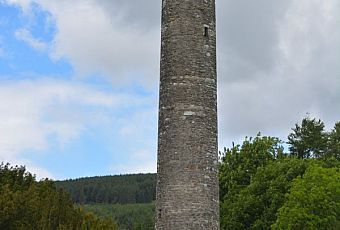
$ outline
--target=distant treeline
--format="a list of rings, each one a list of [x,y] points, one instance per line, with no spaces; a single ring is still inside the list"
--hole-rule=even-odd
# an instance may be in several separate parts
[[[109,204],[121,204],[144,203],[149,203],[155,200],[156,186],[156,174],[133,174],[129,175],[105,176],[82,178],[63,181],[56,181],[55,184],[57,188],[61,188],[65,191],[69,193],[73,201],[80,204],[104,203]]]
[[[294,127],[288,137],[289,150],[285,151],[282,141],[275,137],[257,135],[253,138],[247,136],[241,145],[233,145],[220,153],[219,172],[220,204],[220,228],[225,230],[264,229],[309,229],[313,230],[323,229],[338,230],[340,225],[340,122],[337,122],[332,130],[325,131],[323,121],[307,117]],[[153,229],[154,223],[154,202],[155,196],[156,174],[144,174],[96,177],[54,182],[47,180],[37,182],[31,174],[25,171],[25,167],[11,167],[7,164],[0,164],[0,229],[116,229],[139,230]],[[65,191],[69,192],[74,200],[79,204],[74,207],[68,195]],[[101,219],[83,210],[93,212],[104,219]]]

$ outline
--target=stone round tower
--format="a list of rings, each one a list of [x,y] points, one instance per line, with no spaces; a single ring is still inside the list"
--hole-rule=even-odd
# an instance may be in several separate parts
[[[158,140],[158,158],[156,212],[156,229],[201,229],[212,230],[219,229],[218,169],[217,128],[216,72],[216,49],[215,0],[162,0],[161,50],[159,119]]]

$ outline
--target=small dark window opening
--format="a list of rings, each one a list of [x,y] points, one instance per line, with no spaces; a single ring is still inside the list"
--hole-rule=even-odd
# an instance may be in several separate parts
[[[208,37],[208,30],[209,32],[208,28],[209,29],[206,25],[204,28],[204,37]]]
[[[158,217],[160,220],[161,217],[161,213],[162,209],[157,210],[159,211],[158,213]]]

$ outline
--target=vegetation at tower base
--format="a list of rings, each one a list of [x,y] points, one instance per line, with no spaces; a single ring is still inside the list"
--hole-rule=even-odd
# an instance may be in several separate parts
[[[306,153],[299,156],[293,152],[283,153],[282,142],[276,138],[270,137],[264,137],[259,135],[255,138],[246,138],[242,145],[238,145],[224,151],[221,155],[219,178],[220,178],[220,207],[221,229],[335,229],[340,229],[340,175],[339,146],[340,142],[339,135],[339,123],[336,123],[334,129],[330,132],[325,132],[323,127],[316,132],[314,126],[319,126],[323,123],[314,119],[306,118],[291,131],[295,134],[296,141],[290,143],[290,151],[296,147],[303,147],[301,152]],[[316,154],[317,143],[324,144],[322,154]],[[300,130],[305,129],[302,136]],[[321,133],[324,135],[316,135],[314,133]],[[310,137],[315,135],[315,141]],[[296,130],[297,126],[301,128]]]
[[[298,140],[303,143],[304,153],[301,157],[289,151],[285,154],[282,141],[277,138],[258,135],[254,138],[246,138],[241,145],[237,145],[225,150],[221,155],[220,168],[220,205],[221,229],[340,229],[340,123],[338,122],[331,131],[327,132],[323,128],[318,131],[324,134],[314,136],[324,138],[321,142],[315,138],[318,143],[326,143],[322,154],[307,153],[317,146],[308,135],[296,135]],[[27,172],[24,167],[12,167],[8,165],[0,164],[0,229],[142,229],[153,229],[154,223],[154,196],[144,195],[145,199],[135,197],[144,197],[136,194],[150,194],[145,191],[155,191],[155,174],[147,174],[95,177],[56,182],[56,188],[51,180],[36,181],[33,175]],[[92,199],[88,204],[73,204],[68,194],[60,189],[62,184],[73,193],[78,194],[83,189],[84,195],[97,193],[97,197],[101,197],[101,204]],[[119,200],[121,204],[107,203],[105,194],[118,194],[118,198],[110,200]],[[323,122],[309,118],[304,118],[310,121],[297,124],[302,129],[306,129],[303,124],[310,124],[314,120],[314,125],[318,125]],[[305,134],[314,134],[310,130],[306,130]],[[296,124],[291,132],[296,134]],[[316,130],[313,126],[308,126],[311,130]],[[80,199],[77,194],[74,199]],[[291,146],[298,142],[291,142]],[[136,203],[140,201],[146,203]],[[99,219],[96,215],[104,219]]]
[[[117,225],[111,220],[100,219],[92,214],[86,213],[80,209],[74,207],[69,195],[61,190],[56,190],[53,182],[47,179],[37,182],[32,174],[26,171],[24,167],[12,167],[8,164],[0,163],[0,229],[12,230],[21,229],[37,229],[41,230],[50,229],[117,229]]]

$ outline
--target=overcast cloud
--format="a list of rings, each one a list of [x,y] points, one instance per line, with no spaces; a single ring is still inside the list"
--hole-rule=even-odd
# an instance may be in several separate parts
[[[139,116],[139,120],[135,119],[137,115],[134,110],[123,118],[120,111],[126,109],[150,104],[150,98],[139,98],[133,95],[124,93],[117,93],[115,94],[103,92],[89,85],[46,79],[41,79],[37,80],[23,80],[18,82],[8,81],[0,81],[0,161],[10,162],[13,164],[26,164],[30,170],[42,177],[51,175],[34,165],[24,156],[26,151],[32,151],[37,154],[42,153],[49,148],[51,139],[58,143],[61,148],[76,139],[91,126],[96,126],[111,127],[112,131],[118,133],[122,136],[127,135],[136,142],[143,136],[142,129],[149,133],[150,125],[146,116]],[[141,108],[137,113],[142,115],[151,113],[149,108]]]
[[[240,1],[219,1],[218,7],[219,49],[219,100],[220,130],[221,136],[228,140],[247,135],[254,135],[259,131],[272,135],[276,135],[285,138],[292,126],[308,113],[322,119],[331,127],[339,118],[340,107],[337,105],[340,98],[340,23],[339,18],[340,12],[339,1],[306,0],[298,1],[272,1],[262,0],[254,2],[242,0]]]
[[[230,145],[231,141],[239,140],[246,136],[253,136],[260,131],[264,134],[285,138],[293,125],[298,122],[308,113],[313,117],[321,118],[331,128],[340,118],[340,2],[336,0],[301,0],[297,1],[287,0],[259,0],[255,1],[237,0],[217,0],[218,66],[218,94],[220,147]],[[35,0],[34,3],[50,14],[50,23],[55,24],[56,30],[53,40],[40,47],[40,43],[31,43],[40,40],[33,37],[28,28],[21,28],[16,36],[32,45],[38,45],[38,49],[48,51],[52,59],[57,60],[63,58],[69,60],[75,69],[78,77],[84,78],[93,73],[100,74],[114,85],[128,87],[132,84],[139,84],[151,91],[157,91],[159,75],[160,21],[160,0],[60,0],[56,1],[42,0]],[[21,6],[25,12],[29,15],[29,0],[7,0],[7,2]],[[37,142],[36,146],[43,146],[43,142]],[[139,154],[150,150],[142,150]]]
[[[56,59],[65,57],[71,61],[80,76],[84,76],[95,73],[110,79],[113,84],[128,84],[132,82],[137,82],[148,88],[158,86],[159,53],[160,35],[159,29],[160,25],[159,2],[154,0],[128,1],[115,1],[75,0],[73,1],[63,0],[57,1],[36,1],[41,5],[43,9],[51,13],[52,18],[55,22],[57,28],[57,32],[53,40],[51,56]]]
[[[340,67],[338,63],[340,59],[340,7],[338,1],[306,0],[297,1],[285,0],[276,1],[266,0],[253,1],[239,0],[217,0],[218,31],[218,55],[220,143],[226,146],[231,140],[241,138],[246,135],[254,135],[259,131],[269,135],[275,135],[285,138],[292,126],[308,113],[322,119],[330,126],[339,118],[340,107],[336,106],[340,93]],[[92,1],[64,1],[60,2],[42,1],[41,5],[52,14],[58,29],[54,41],[53,55],[57,57],[67,57],[81,73],[99,72],[111,78],[114,84],[136,81],[152,89],[157,88],[158,82],[159,49],[160,1],[155,0],[129,1]]]

